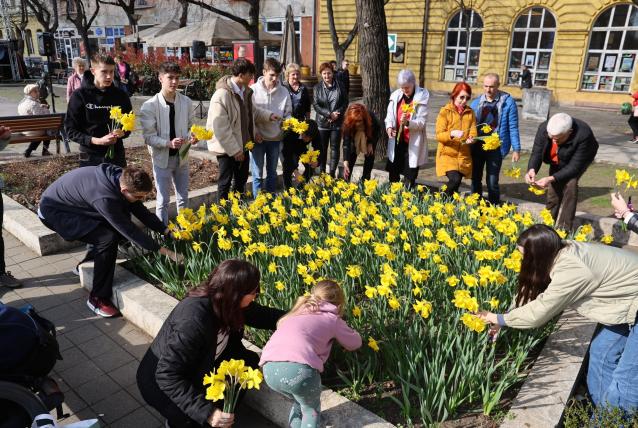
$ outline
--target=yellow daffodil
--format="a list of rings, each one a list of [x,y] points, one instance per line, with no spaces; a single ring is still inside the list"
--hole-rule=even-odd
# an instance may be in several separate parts
[[[512,168],[505,169],[503,172],[505,176],[509,176],[509,177],[517,179],[520,178],[521,172],[521,168],[511,167]]]
[[[538,196],[542,195],[546,193],[546,189],[541,188],[531,185],[528,187],[528,191],[529,191],[537,196]]]
[[[279,291],[283,291],[285,289],[285,285],[280,281],[276,281],[275,284],[275,288]]]
[[[249,151],[253,150],[255,144],[254,143],[252,140],[250,140],[244,144],[244,149]]]
[[[346,269],[346,273],[349,277],[353,278],[357,278],[361,276],[362,272],[362,270],[361,266],[357,265],[349,265]]]
[[[461,318],[462,322],[471,330],[480,333],[484,331],[486,327],[486,323],[476,316],[469,313],[464,313]]]
[[[422,318],[427,319],[430,315],[432,311],[432,303],[426,300],[417,300],[415,304],[412,305],[414,309]]]
[[[198,253],[202,251],[202,247],[203,243],[201,242],[193,242],[192,245],[193,250]]]
[[[605,244],[609,245],[609,244],[613,243],[614,239],[612,235],[603,235],[605,236],[601,237],[600,241]]]
[[[492,130],[491,126],[487,124],[482,124],[484,125],[480,128],[481,130],[484,134],[488,134],[492,132]]]
[[[352,310],[352,315],[355,317],[361,317],[362,313],[362,311],[360,307],[358,306],[354,306],[354,307]]]
[[[368,339],[368,347],[369,347],[375,352],[379,352],[380,349],[378,345],[377,341],[370,336]]]

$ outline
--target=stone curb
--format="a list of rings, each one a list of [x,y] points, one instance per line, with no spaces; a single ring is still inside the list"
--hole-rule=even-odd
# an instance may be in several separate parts
[[[116,266],[114,283],[119,285],[113,287],[113,301],[126,319],[153,337],[157,335],[164,321],[178,302],[178,301],[120,266]],[[331,390],[323,389],[321,396],[322,415],[328,426],[343,428],[390,428],[394,426],[373,413],[350,401]],[[246,403],[255,410],[274,423],[281,427],[288,427],[288,417],[293,401],[271,389],[263,382],[260,391],[249,390],[246,396]],[[82,286],[89,290],[92,288],[93,272],[93,263],[85,263],[80,266],[80,278]],[[261,350],[248,342],[244,341],[248,348],[260,354]]]
[[[509,411],[500,427],[505,428],[549,427],[560,426],[566,405],[573,393],[583,367],[583,363],[588,351],[590,342],[596,329],[597,323],[589,320],[579,314],[572,308],[563,313],[557,323],[558,327],[548,338],[539,356],[534,363],[531,371],[513,402]]]

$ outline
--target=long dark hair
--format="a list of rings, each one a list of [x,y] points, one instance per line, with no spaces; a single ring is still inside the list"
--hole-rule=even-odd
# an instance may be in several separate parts
[[[545,291],[551,280],[549,275],[559,251],[567,245],[560,237],[555,230],[548,226],[541,224],[536,224],[521,233],[516,243],[523,248],[523,257],[520,272],[518,279],[518,287],[516,301],[516,305],[520,306],[535,299],[538,295]]]
[[[260,270],[249,262],[237,259],[228,259],[219,264],[208,277],[199,286],[188,293],[188,297],[208,297],[214,313],[220,322],[222,330],[240,330],[244,324],[243,312],[240,308],[241,300],[247,295],[259,290],[260,282]]]

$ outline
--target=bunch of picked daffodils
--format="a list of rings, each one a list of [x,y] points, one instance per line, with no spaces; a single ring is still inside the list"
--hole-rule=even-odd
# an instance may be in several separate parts
[[[286,131],[290,130],[300,135],[304,134],[308,129],[308,123],[304,121],[300,121],[292,116],[291,118],[287,119],[282,122],[282,130]]]
[[[198,141],[210,140],[214,135],[213,131],[209,130],[202,126],[196,125],[192,125],[190,132],[196,139]],[[179,150],[179,154],[182,161],[186,156],[192,144],[191,145],[190,141],[182,145]]]
[[[318,159],[320,152],[319,150],[308,150],[308,151],[300,156],[300,161],[305,164],[310,164],[318,161]]]
[[[135,120],[136,118],[135,113],[131,112],[127,113],[122,113],[121,107],[112,107],[109,112],[109,116],[111,123],[109,126],[109,132],[113,132],[116,130],[120,129],[125,132],[130,132],[134,130],[135,126]],[[114,145],[110,145],[104,158],[113,159],[114,155]]]
[[[214,402],[220,400],[224,400],[223,412],[228,413],[233,413],[236,406],[240,389],[259,389],[260,385],[263,380],[263,376],[260,370],[246,366],[244,360],[229,359],[221,362],[217,370],[210,373],[210,375],[205,375],[203,381],[203,385],[209,385],[206,389],[206,399]]]

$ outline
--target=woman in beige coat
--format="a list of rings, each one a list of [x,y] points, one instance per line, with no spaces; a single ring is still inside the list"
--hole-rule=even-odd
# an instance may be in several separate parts
[[[50,114],[49,108],[46,104],[42,104],[39,100],[39,89],[37,84],[27,84],[23,90],[25,97],[20,102],[17,109],[19,116],[36,115],[45,115]],[[24,154],[25,157],[30,157],[32,152],[36,150],[41,141],[36,141],[30,143]],[[43,141],[42,156],[50,156],[50,152],[48,150],[50,141]],[[43,131],[27,131],[23,133],[28,136],[43,136],[47,133]]]
[[[480,318],[494,326],[490,331],[493,336],[504,326],[521,329],[539,328],[570,306],[582,315],[603,325],[590,344],[587,386],[595,406],[610,405],[628,411],[635,411],[638,407],[638,331],[636,324],[638,308],[638,255],[629,251],[594,243],[585,243],[561,240],[556,231],[548,226],[537,224],[522,233],[517,242],[518,248],[523,255],[515,308],[504,314],[496,314],[485,311],[478,314]]]

